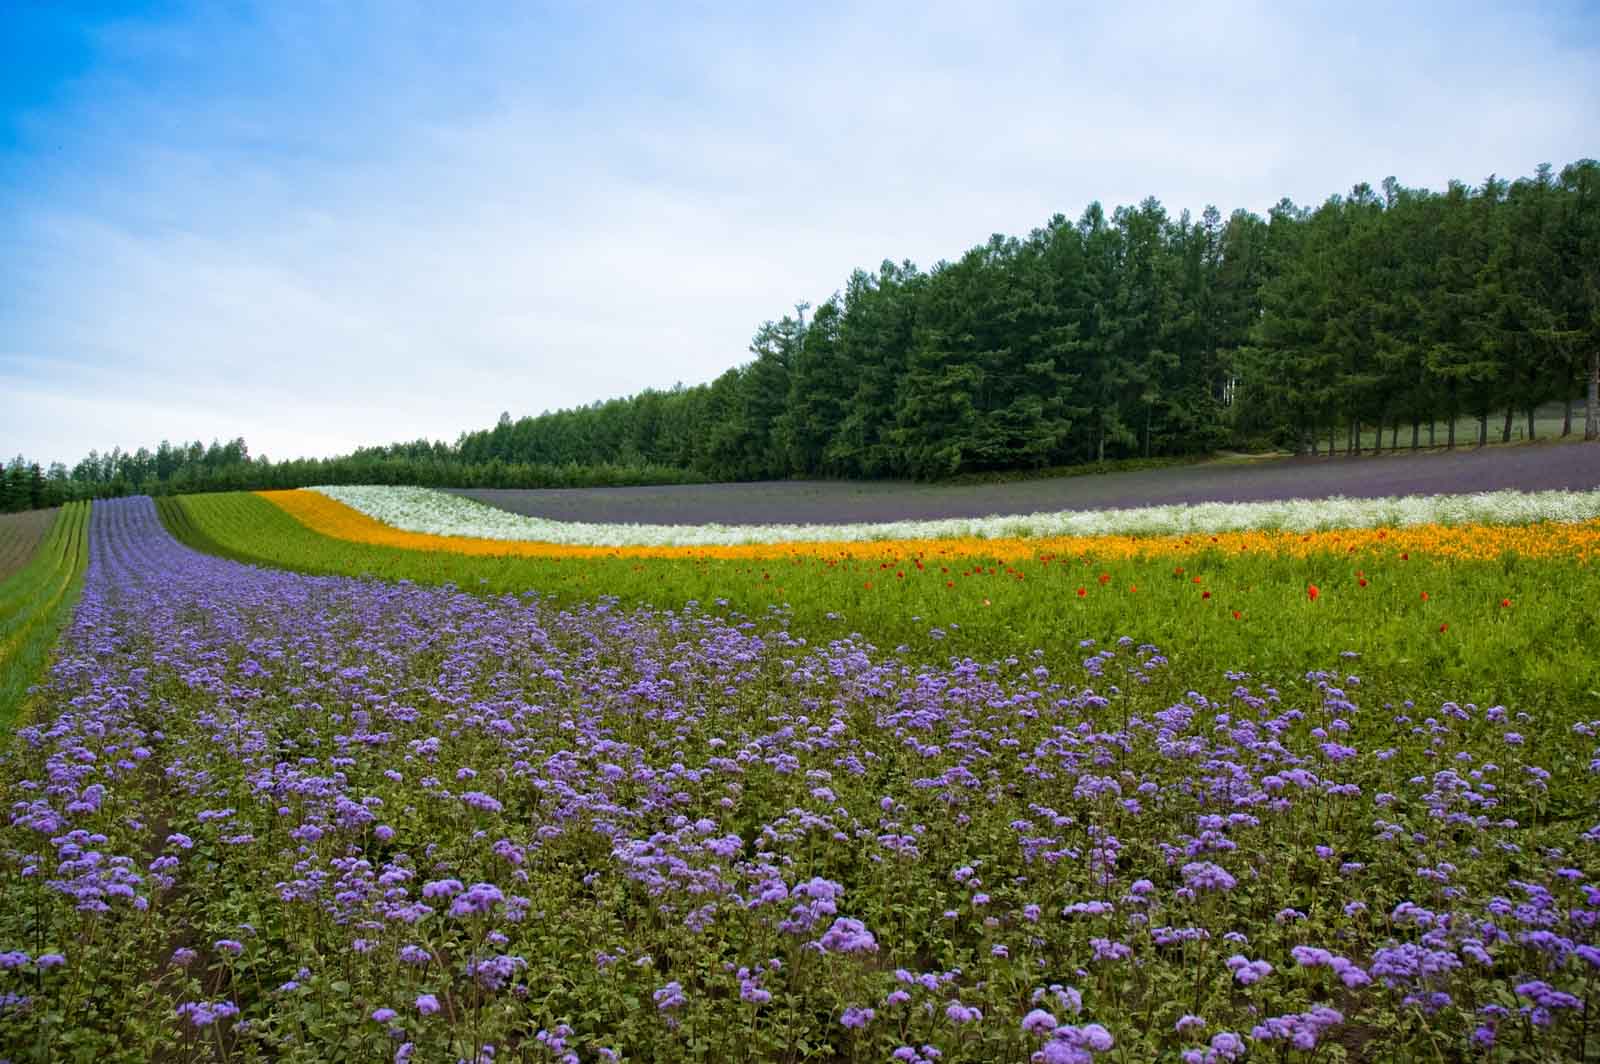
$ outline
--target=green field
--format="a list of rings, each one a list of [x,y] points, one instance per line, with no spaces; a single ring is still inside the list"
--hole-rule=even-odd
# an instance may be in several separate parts
[[[88,519],[91,503],[71,503],[55,512],[52,522],[28,561],[0,583],[0,729],[9,726],[26,700],[28,691],[46,665],[59,632],[69,620],[81,586],[88,555]]]

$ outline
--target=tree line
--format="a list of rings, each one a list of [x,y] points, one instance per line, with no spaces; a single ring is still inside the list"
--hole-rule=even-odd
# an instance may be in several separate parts
[[[658,465],[722,480],[796,476],[937,478],[966,473],[1207,452],[1223,446],[1360,449],[1363,429],[1408,428],[1408,445],[1419,446],[1421,425],[1443,420],[1451,447],[1458,417],[1479,418],[1478,443],[1488,442],[1490,414],[1505,413],[1500,438],[1510,440],[1512,420],[1549,401],[1566,402],[1568,434],[1573,401],[1600,373],[1600,166],[1586,160],[1512,182],[1491,177],[1475,188],[1455,181],[1444,191],[1361,184],[1313,210],[1282,201],[1264,218],[1246,211],[1170,215],[1155,198],[1107,213],[1092,203],[1074,223],[1059,215],[1024,238],[997,237],[927,271],[886,261],[875,275],[859,270],[806,321],[807,305],[756,331],[749,361],[703,386],[658,391],[514,421],[462,436],[457,452],[469,462],[531,460]],[[1595,400],[1589,400],[1585,435],[1595,437]]]
[[[707,382],[499,422],[446,443],[422,441],[361,449],[347,456],[276,463],[250,456],[243,440],[91,455],[73,468],[28,469],[29,490],[55,496],[284,487],[355,482],[540,487],[813,477],[922,479],[1210,452],[1222,447],[1360,451],[1369,429],[1393,448],[1418,446],[1443,421],[1445,446],[1457,446],[1456,421],[1476,418],[1475,442],[1509,438],[1519,415],[1532,439],[1538,406],[1564,403],[1563,435],[1573,432],[1574,401],[1585,393],[1585,438],[1600,436],[1600,164],[1588,159],[1512,181],[1453,182],[1443,191],[1363,183],[1311,210],[1284,199],[1263,217],[1247,211],[1171,214],[1154,198],[1107,213],[1094,202],[1074,222],[1059,214],[1023,238],[998,236],[924,272],[908,261],[853,272],[842,289],[813,310],[806,304],[756,330],[748,361]],[[13,462],[0,505],[16,498]]]
[[[468,463],[460,457],[457,447],[440,442],[420,441],[364,448],[345,456],[274,461],[265,456],[252,456],[245,441],[241,438],[224,443],[174,445],[164,440],[155,450],[94,452],[70,468],[58,461],[47,468],[17,455],[0,474],[0,513],[61,505],[67,501],[141,494],[159,495],[220,491],[243,491],[297,488],[320,484],[389,484],[440,487],[586,487],[699,482],[705,479],[678,469],[602,464],[587,466],[499,461]]]

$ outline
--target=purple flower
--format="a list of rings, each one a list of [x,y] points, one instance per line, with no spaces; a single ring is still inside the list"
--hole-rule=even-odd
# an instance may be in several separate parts
[[[681,984],[676,981],[671,981],[663,987],[656,990],[652,996],[658,1010],[663,1011],[678,1008],[687,1002]]]
[[[946,1006],[945,1013],[946,1017],[954,1024],[962,1024],[980,1022],[983,1018],[982,1012],[974,1007],[968,1007],[958,1001],[952,1001]]]
[[[877,952],[878,945],[874,937],[860,920],[848,918],[838,918],[816,943],[824,953],[837,953],[844,954]]]
[[[1224,892],[1232,890],[1236,885],[1236,879],[1222,867],[1209,862],[1193,862],[1183,866],[1182,872],[1186,885],[1197,891],[1208,890]]]
[[[840,1022],[844,1027],[852,1029],[862,1029],[875,1018],[875,1011],[870,1008],[852,1006],[845,1009]]]
[[[497,813],[503,811],[503,804],[485,792],[470,791],[463,793],[460,797],[464,803],[474,808],[487,812]]]
[[[192,1026],[198,1029],[208,1027],[222,1020],[238,1015],[239,1009],[229,1001],[216,1002],[187,1002],[179,1004],[175,1010],[177,1015],[188,1020]]]
[[[505,902],[505,896],[500,889],[489,883],[475,883],[454,899],[448,911],[453,918],[461,919],[490,912],[494,906]]]
[[[426,883],[422,886],[422,896],[426,898],[449,897],[462,891],[464,887],[460,880],[452,879],[445,879]]]
[[[1251,961],[1241,955],[1229,956],[1225,965],[1232,971],[1237,982],[1243,986],[1249,986],[1263,979],[1273,971],[1272,965],[1264,960]]]
[[[432,994],[420,994],[415,1000],[415,1007],[421,1015],[432,1015],[438,1013],[441,1007],[437,997]]]
[[[1050,1012],[1036,1008],[1027,1013],[1021,1024],[1023,1030],[1036,1036],[1042,1037],[1051,1033],[1058,1025],[1056,1018]]]
[[[491,991],[498,991],[510,980],[517,970],[526,967],[526,962],[522,957],[507,955],[497,955],[486,959],[469,962],[467,966],[468,973],[484,988]]]
[[[386,1007],[381,1007],[371,1012],[371,1019],[380,1023],[388,1023],[396,1019],[398,1014],[394,1009]]]

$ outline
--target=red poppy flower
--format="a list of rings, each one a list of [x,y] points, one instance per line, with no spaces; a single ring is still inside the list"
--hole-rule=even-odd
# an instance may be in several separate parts
[[[1508,598],[1503,598],[1500,603],[1502,608],[1508,608],[1512,606],[1512,600]]]
[[[1316,601],[1320,595],[1320,589],[1314,584],[1309,585],[1307,590],[1308,598],[1312,601]]]
[[[1077,590],[1077,595],[1080,599],[1086,597],[1086,588],[1080,586]]]
[[[1364,587],[1368,586],[1368,582],[1364,577],[1358,579],[1358,584],[1360,587]]]
[[[1234,619],[1237,620],[1241,619],[1241,612],[1235,609],[1232,613]]]
[[[1211,596],[1211,592],[1208,590],[1202,593],[1202,599],[1209,599]]]
[[[1425,591],[1421,591],[1421,600],[1425,602],[1429,601],[1430,597],[1429,593]]]
[[[1441,633],[1445,632],[1448,628],[1448,623],[1442,623],[1439,628],[1439,632]]]

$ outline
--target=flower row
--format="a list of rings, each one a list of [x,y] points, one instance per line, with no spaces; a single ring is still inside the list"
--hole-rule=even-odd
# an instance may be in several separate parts
[[[683,557],[760,560],[794,558],[858,559],[978,557],[1008,561],[1084,557],[1102,561],[1190,554],[1210,549],[1230,555],[1264,553],[1293,556],[1378,550],[1464,560],[1494,558],[1511,552],[1528,558],[1566,558],[1583,561],[1600,555],[1600,521],[1586,516],[1590,495],[1551,498],[1541,507],[1542,495],[1514,496],[1495,505],[1438,507],[1436,517],[1498,519],[1474,523],[1401,523],[1388,526],[1332,528],[1308,531],[1272,527],[1237,531],[1015,536],[964,535],[945,538],[867,538],[771,540],[706,545],[695,542],[695,534],[716,529],[656,527],[684,540],[676,543],[593,544],[567,540],[520,539],[483,535],[463,521],[427,521],[432,498],[445,499],[446,510],[457,505],[513,522],[536,521],[426,489],[343,488],[260,493],[308,528],[337,539],[380,546],[484,556],[565,557]],[[562,530],[601,529],[610,540],[646,529],[650,526],[595,526],[542,522],[533,526]],[[839,532],[840,528],[804,526],[808,535]],[[866,530],[885,526],[841,526]]]
[[[968,538],[987,539],[1136,535],[1188,535],[1251,530],[1305,531],[1430,525],[1513,525],[1544,521],[1579,522],[1600,518],[1600,492],[1497,492],[1480,494],[1245,503],[1210,503],[960,519],[831,525],[708,525],[692,526],[561,522],[504,511],[460,496],[424,488],[389,486],[327,486],[311,489],[399,530],[435,535],[599,547],[691,546]]]

